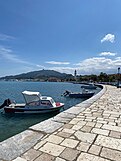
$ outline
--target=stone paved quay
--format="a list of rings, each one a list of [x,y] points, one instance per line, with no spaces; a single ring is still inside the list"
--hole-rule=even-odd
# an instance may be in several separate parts
[[[19,161],[121,161],[121,89],[117,88],[113,86],[104,86],[101,92],[100,92],[95,96],[84,102],[77,105],[50,119],[38,124],[31,127],[27,130],[19,134],[0,143],[0,161],[6,160]]]

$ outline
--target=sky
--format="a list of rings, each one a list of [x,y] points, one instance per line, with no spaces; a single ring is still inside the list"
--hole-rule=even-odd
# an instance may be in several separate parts
[[[118,67],[121,67],[121,11],[121,0],[0,0],[0,77],[8,75],[12,75],[45,69],[54,70],[64,73],[73,74],[76,69],[78,75],[91,74],[99,74],[100,72],[113,73],[117,73]]]

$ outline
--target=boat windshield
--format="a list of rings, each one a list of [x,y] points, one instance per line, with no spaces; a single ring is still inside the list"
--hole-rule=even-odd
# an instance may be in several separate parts
[[[51,101],[52,104],[55,103],[55,102],[52,98]]]
[[[41,104],[44,105],[52,105],[50,101],[48,100],[41,100]]]
[[[90,86],[94,86],[94,83],[89,83]]]
[[[26,104],[29,104],[33,102],[39,102],[40,100],[40,93],[39,92],[35,92],[25,91],[21,93],[23,94]]]

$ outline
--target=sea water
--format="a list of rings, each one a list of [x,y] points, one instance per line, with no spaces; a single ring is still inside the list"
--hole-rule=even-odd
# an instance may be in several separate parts
[[[62,111],[67,109],[85,100],[78,98],[79,99],[66,97],[61,96],[65,90],[68,90],[74,92],[79,92],[82,90],[80,84],[76,84],[61,82],[22,82],[20,81],[16,82],[4,81],[0,81],[0,103],[1,105],[4,101],[4,100],[8,98],[14,101],[16,101],[16,103],[24,103],[24,99],[22,94],[20,93],[25,90],[33,91],[37,91],[41,93],[41,95],[46,96],[50,96],[57,102],[62,102],[65,104],[64,109],[60,110]],[[50,113],[52,114],[6,114],[2,111],[4,110],[2,108],[0,111],[0,142],[10,137],[27,129],[31,126],[42,121],[54,116],[56,114]],[[100,92],[100,88],[95,89],[97,90],[92,90],[96,93]]]

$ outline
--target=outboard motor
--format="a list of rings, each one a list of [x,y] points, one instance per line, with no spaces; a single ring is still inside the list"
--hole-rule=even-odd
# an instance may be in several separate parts
[[[70,93],[67,89],[63,94],[63,96],[66,96],[70,94]]]
[[[11,100],[9,98],[7,99],[6,99],[2,105],[1,104],[0,109],[6,106],[9,106],[11,104]]]

